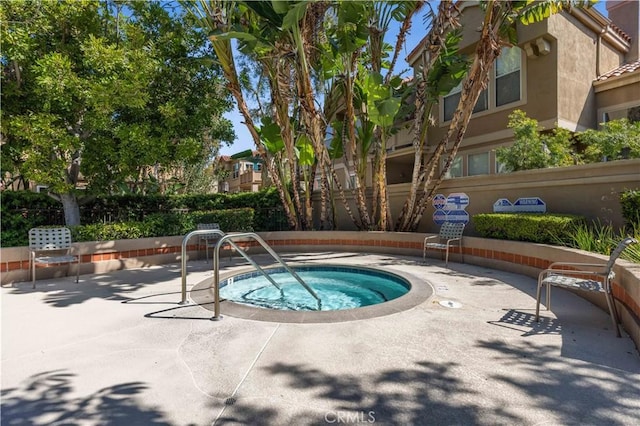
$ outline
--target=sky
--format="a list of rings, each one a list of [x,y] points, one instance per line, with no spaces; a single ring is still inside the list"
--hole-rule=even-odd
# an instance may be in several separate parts
[[[223,146],[220,150],[220,155],[232,155],[250,149],[254,149],[254,144],[251,136],[246,126],[243,122],[243,119],[236,106],[233,110],[224,115],[232,122],[236,136],[234,143],[229,146]],[[417,16],[414,20],[413,28],[405,43],[405,46],[399,58],[399,62],[396,66],[396,71],[400,71],[409,68],[409,66],[406,61],[406,57],[421,40],[426,33],[421,29],[422,16]],[[606,17],[607,15],[604,0],[596,4],[595,8]]]

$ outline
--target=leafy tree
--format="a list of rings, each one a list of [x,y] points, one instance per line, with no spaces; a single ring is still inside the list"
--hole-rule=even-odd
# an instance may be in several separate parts
[[[230,123],[218,117],[228,106],[218,77],[210,62],[200,59],[207,56],[204,36],[191,29],[180,16],[173,16],[154,3],[139,3],[84,1],[13,1],[0,4],[1,36],[3,41],[2,62],[2,171],[19,172],[32,181],[48,185],[52,195],[62,201],[67,225],[79,224],[78,193],[77,187],[82,176],[92,190],[113,190],[119,182],[141,179],[149,169],[168,169],[182,162],[193,164],[205,155],[212,155],[213,141],[231,138]],[[120,13],[126,3],[130,14],[126,17]]]
[[[510,113],[508,127],[514,131],[515,142],[512,146],[497,148],[496,153],[498,161],[504,164],[508,171],[526,170],[550,167],[565,166],[573,164],[573,156],[571,150],[571,134],[567,129],[555,128],[551,134],[542,134],[539,130],[538,121],[528,117],[522,110],[516,110]]]
[[[613,160],[625,158],[640,158],[640,121],[633,122],[625,118],[602,123],[600,131],[592,129],[579,133],[578,138],[582,143],[586,145],[584,156],[585,161],[590,162],[595,162]]]

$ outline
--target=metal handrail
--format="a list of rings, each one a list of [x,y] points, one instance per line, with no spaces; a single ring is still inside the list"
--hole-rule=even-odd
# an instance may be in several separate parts
[[[219,281],[219,250],[223,243],[228,242],[234,246],[231,240],[233,238],[253,238],[303,286],[316,300],[318,305],[318,310],[321,310],[321,300],[313,290],[300,278],[298,274],[287,265],[260,236],[254,233],[240,233],[236,234],[228,234],[223,236],[217,243],[213,253],[214,273],[214,284],[215,288],[214,295],[214,316],[210,319],[217,320],[221,319],[220,310]],[[252,260],[246,254],[243,250],[237,250],[241,254],[271,281],[273,282],[271,278]],[[277,285],[275,286],[280,289]]]
[[[224,232],[218,229],[210,229],[206,230],[195,230],[189,233],[183,238],[181,250],[181,301],[178,303],[181,305],[188,304],[186,292],[186,280],[187,258],[186,249],[187,243],[191,237],[195,235],[199,235],[214,234],[222,237],[226,235]]]
[[[187,264],[186,247],[187,243],[190,238],[195,235],[199,235],[214,234],[223,237],[227,234],[218,229],[208,229],[206,230],[196,230],[191,232],[185,236],[182,243],[181,261],[181,294],[182,298],[179,304],[182,305],[188,304],[186,292],[186,262]],[[239,253],[257,270],[279,290],[283,293],[281,288],[273,278],[268,274],[252,259],[232,241],[226,242]],[[217,271],[219,268],[215,262],[214,267]]]

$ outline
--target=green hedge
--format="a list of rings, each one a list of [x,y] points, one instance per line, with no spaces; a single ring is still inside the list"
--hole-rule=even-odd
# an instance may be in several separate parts
[[[76,226],[71,228],[73,241],[79,242],[88,241],[104,241],[120,239],[129,239],[155,237],[184,235],[196,229],[198,223],[218,223],[223,231],[227,232],[240,231],[251,231],[254,218],[253,208],[221,210],[207,212],[181,213],[161,213],[150,215],[143,221],[135,221],[107,224],[93,224]]]
[[[640,226],[640,189],[634,190],[628,190],[622,193],[620,197],[620,201],[623,215],[627,224],[631,225],[635,224]]]
[[[138,235],[137,231],[125,231],[136,223],[150,221],[152,226],[156,227],[154,231],[142,230],[145,235],[151,232],[156,232],[166,225],[166,231],[180,235],[182,230],[189,228],[193,223],[218,222],[225,231],[242,230],[268,231],[289,229],[277,191],[273,189],[267,189],[253,193],[190,195],[171,196],[151,195],[126,195],[87,197],[80,200],[81,224],[85,226],[96,224],[92,231],[85,231],[92,235],[105,235],[105,239],[110,235]],[[1,216],[0,227],[0,242],[3,247],[18,246],[26,246],[28,242],[27,233],[32,227],[55,225],[64,225],[64,216],[61,204],[47,195],[28,191],[2,191],[0,195]],[[247,223],[248,217],[237,217],[231,214],[217,212],[245,208],[252,209],[250,216],[252,223]],[[157,214],[200,215],[194,219],[190,216],[158,219]],[[109,227],[102,226],[104,222],[112,223]]]
[[[550,244],[556,244],[560,241],[567,241],[570,237],[571,233],[575,226],[585,221],[584,217],[574,215],[544,214],[488,213],[475,215],[472,218],[475,229],[482,237]]]
[[[64,223],[64,216],[61,210],[61,204],[52,198],[44,194],[27,191],[2,191],[0,194],[0,243],[2,247],[17,246],[23,246],[28,245],[28,230],[34,227],[45,226],[60,223]]]

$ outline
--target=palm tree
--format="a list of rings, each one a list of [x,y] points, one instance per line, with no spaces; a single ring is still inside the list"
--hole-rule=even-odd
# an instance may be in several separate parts
[[[443,64],[447,66],[458,63],[456,58],[442,56],[439,47],[455,41],[455,31],[445,34],[441,32],[434,33],[434,25],[429,36],[430,44],[438,53],[429,55],[429,69],[424,71],[423,78],[418,87],[417,108],[418,113],[414,136],[414,147],[418,147],[410,196],[406,201],[396,226],[397,231],[412,231],[416,230],[429,203],[453,162],[464,135],[474,107],[482,90],[486,88],[491,68],[500,54],[503,47],[517,44],[515,26],[519,22],[525,25],[541,21],[556,13],[571,7],[590,7],[595,1],[514,1],[490,0],[481,2],[485,15],[480,37],[475,50],[475,56],[462,87],[461,96],[445,136],[436,145],[432,157],[422,166],[422,149],[428,123],[424,116],[432,105],[432,96],[439,93],[427,94],[426,82],[433,79],[432,71],[438,71]],[[448,16],[454,18],[459,11],[442,2],[435,22],[441,21]],[[437,163],[445,156],[444,167],[436,177]],[[458,23],[451,21],[454,26]]]

